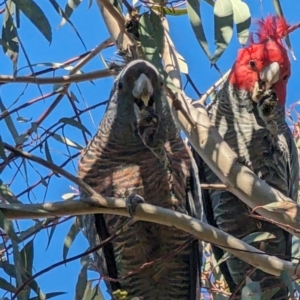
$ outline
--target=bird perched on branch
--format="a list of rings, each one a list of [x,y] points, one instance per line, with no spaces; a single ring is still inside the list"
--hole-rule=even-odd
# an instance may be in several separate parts
[[[283,44],[282,39],[285,35],[293,30],[282,17],[268,16],[266,19],[258,22],[257,40],[255,43],[253,35],[248,46],[239,50],[237,57],[227,80],[217,93],[215,99],[206,108],[212,123],[220,134],[238,156],[239,160],[249,167],[262,179],[285,195],[297,202],[297,197],[299,178],[299,168],[297,152],[290,129],[285,121],[285,110],[287,83],[291,73],[291,67],[286,48]],[[282,229],[271,223],[258,220],[249,216],[250,209],[233,194],[223,190],[211,190],[207,192],[203,191],[204,199],[204,209],[208,222],[212,225],[240,239],[252,233],[259,232],[267,232],[272,234],[275,238],[252,244],[271,255],[277,255],[284,259],[289,259],[291,255],[291,235]],[[250,273],[246,273],[253,267],[235,257],[231,256],[220,267],[232,293],[245,278],[249,274],[251,279],[260,282],[262,290],[281,284],[280,289],[271,299],[287,299],[287,290],[282,280],[258,270]],[[215,183],[219,181],[215,174],[201,160],[194,150],[195,157],[199,168],[205,168],[201,178],[208,183]],[[223,251],[217,247],[213,247],[217,260],[222,257]]]
[[[79,164],[79,176],[102,196],[124,198],[129,212],[133,215],[138,202],[144,202],[169,209],[201,219],[201,209],[198,176],[192,162],[192,154],[182,139],[174,121],[163,91],[163,81],[155,67],[144,60],[136,60],[129,63],[116,78],[105,114],[94,137],[84,151]],[[104,277],[110,291],[115,295],[120,290],[125,291],[128,297],[142,297],[142,299],[199,299],[200,295],[199,287],[201,256],[201,245],[189,235],[174,228],[148,222],[135,222],[135,223],[94,254],[97,268]],[[129,218],[116,215],[97,214],[84,216],[85,233],[92,248],[114,234]]]

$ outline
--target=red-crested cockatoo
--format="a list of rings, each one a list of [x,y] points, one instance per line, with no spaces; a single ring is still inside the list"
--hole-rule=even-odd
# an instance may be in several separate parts
[[[208,105],[207,110],[212,123],[224,139],[236,153],[241,161],[251,168],[259,177],[278,190],[295,201],[297,201],[299,180],[299,167],[297,151],[291,132],[285,120],[285,109],[288,80],[291,74],[291,66],[286,48],[281,39],[295,29],[287,24],[283,17],[269,16],[258,22],[257,41],[252,37],[248,46],[239,50],[236,60],[226,81],[216,95],[215,99]],[[211,190],[202,192],[207,196],[203,199],[206,217],[210,224],[240,239],[256,232],[270,232],[275,238],[252,244],[256,247],[272,255],[277,255],[285,260],[291,257],[292,236],[282,229],[273,224],[250,217],[248,206],[231,193],[224,190]],[[247,273],[252,267],[248,264],[235,257],[231,256],[220,266],[232,293],[248,274],[253,281],[259,281],[261,286],[262,290],[281,284],[280,289],[272,299],[287,299],[287,289],[280,278],[269,275],[257,269],[253,272]],[[195,157],[200,171],[204,164],[204,171],[201,179],[209,183],[217,183],[219,178],[208,168],[194,151]],[[213,247],[217,260],[222,257],[223,251],[216,247]]]

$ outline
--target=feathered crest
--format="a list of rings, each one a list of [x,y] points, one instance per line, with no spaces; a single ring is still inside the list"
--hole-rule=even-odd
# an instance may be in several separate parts
[[[300,27],[300,23],[296,24],[297,25],[290,26],[286,21],[284,17],[278,16],[274,16],[270,15],[265,18],[266,19],[256,21],[256,22],[258,26],[258,30],[255,34],[259,40],[255,41],[254,40],[253,34],[250,35],[250,43],[261,43],[266,41],[267,40],[271,39],[276,41],[281,44],[282,44],[282,39],[290,33]]]

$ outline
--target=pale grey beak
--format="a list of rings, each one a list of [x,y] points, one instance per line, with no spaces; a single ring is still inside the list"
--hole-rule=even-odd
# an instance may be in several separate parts
[[[277,62],[273,62],[263,70],[260,73],[260,79],[265,82],[266,86],[266,90],[270,89],[272,85],[278,81],[279,79],[280,71],[280,67],[278,63]]]
[[[143,73],[142,73],[136,81],[135,80],[134,87],[132,93],[135,98],[140,99],[144,102],[145,106],[149,106],[148,105],[149,100],[153,93],[153,87],[149,78]]]

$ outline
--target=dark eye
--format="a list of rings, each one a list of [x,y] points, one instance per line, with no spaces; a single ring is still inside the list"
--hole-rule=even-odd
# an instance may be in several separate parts
[[[123,85],[120,81],[118,84],[118,89],[122,89]]]
[[[288,79],[288,75],[285,75],[283,78],[284,82],[285,81]]]
[[[255,68],[256,66],[256,62],[254,60],[250,60],[249,63],[249,64],[251,68]]]
[[[151,123],[152,119],[150,116],[147,116],[146,118],[146,122],[149,123]]]

